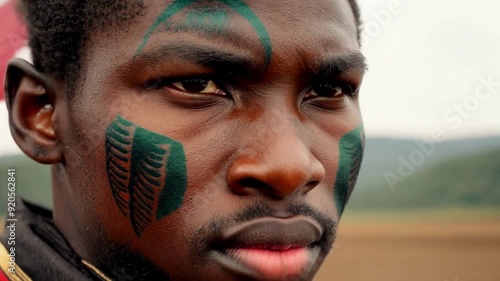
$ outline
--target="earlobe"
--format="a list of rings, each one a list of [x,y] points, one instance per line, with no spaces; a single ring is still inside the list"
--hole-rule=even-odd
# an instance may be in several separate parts
[[[31,64],[21,59],[15,59],[10,62],[8,66],[5,86],[6,100],[9,113],[9,120],[12,136],[22,151],[28,156],[38,162],[45,164],[53,164],[61,161],[61,151],[59,146],[58,136],[54,124],[55,120],[56,94],[53,86],[47,77],[41,73]]]

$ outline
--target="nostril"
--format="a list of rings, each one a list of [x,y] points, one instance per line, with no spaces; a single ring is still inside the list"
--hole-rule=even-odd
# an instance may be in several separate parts
[[[267,189],[271,188],[269,185],[255,178],[251,177],[247,177],[240,180],[239,179],[239,184],[241,187],[245,187],[259,189]]]
[[[306,193],[310,191],[316,187],[322,182],[320,181],[314,180],[316,181],[311,181],[306,185],[304,189],[303,188],[304,193]]]
[[[238,185],[243,189],[247,190],[255,190],[261,193],[269,195],[271,193],[272,193],[273,188],[269,185],[255,178],[251,177],[247,177],[238,181]]]
[[[310,181],[308,184],[308,186],[315,187],[320,184],[320,181]]]

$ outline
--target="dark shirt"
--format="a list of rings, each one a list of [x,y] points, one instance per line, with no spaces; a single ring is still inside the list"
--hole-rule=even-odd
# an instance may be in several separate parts
[[[18,221],[7,221],[6,226],[0,235],[0,260],[2,264],[0,266],[0,281],[5,280],[39,280],[43,281],[52,280],[76,280],[80,281],[107,280],[111,280],[96,270],[91,269],[92,266],[84,263],[80,257],[73,251],[65,239],[53,223],[52,218],[52,211],[20,200],[16,202],[16,208],[15,217]],[[7,270],[12,267],[7,263],[11,258],[8,256],[13,246],[15,249],[15,264],[16,274],[12,274]],[[11,241],[9,246],[9,236],[11,236],[12,223],[15,223],[15,246]],[[7,228],[10,224],[11,228]]]

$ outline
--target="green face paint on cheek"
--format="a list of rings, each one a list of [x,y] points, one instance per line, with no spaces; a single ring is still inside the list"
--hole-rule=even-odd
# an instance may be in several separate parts
[[[264,49],[265,57],[265,63],[266,67],[270,64],[272,53],[272,45],[268,31],[259,18],[242,0],[214,0],[214,2],[218,2],[227,6],[239,14],[248,21],[255,30]],[[173,29],[168,22],[172,17],[194,3],[202,1],[203,0],[174,0],[174,2],[166,8],[156,20],[146,33],[135,54],[135,56],[139,55],[145,47],[150,38],[160,25],[165,24],[167,25],[167,30]],[[208,19],[212,26],[219,26],[222,30],[222,26],[226,24],[226,19],[224,13],[218,10],[206,8],[203,13],[196,13],[196,12],[188,14],[187,20],[195,24],[190,26],[185,25],[181,30],[185,29],[186,27],[190,30],[194,30],[199,28],[206,31],[208,26],[198,23],[206,23]],[[201,15],[200,19],[194,19],[197,15]],[[213,13],[213,15],[209,15],[206,13]]]
[[[178,209],[182,204],[187,186],[187,179],[186,158],[182,144],[165,136],[149,131],[126,120],[119,115],[106,130],[106,163],[109,181],[114,199],[123,215],[129,217],[135,233],[140,236],[146,227],[155,220],[160,219]]]
[[[342,214],[356,183],[362,161],[364,148],[364,135],[363,124],[341,138],[339,145],[339,163],[334,190],[334,198],[339,216],[340,218]]]

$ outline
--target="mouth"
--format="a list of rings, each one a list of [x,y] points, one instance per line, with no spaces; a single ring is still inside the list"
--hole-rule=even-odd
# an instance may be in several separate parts
[[[258,280],[302,280],[309,275],[319,256],[320,251],[319,242],[324,232],[318,222],[303,216],[298,216],[286,219],[266,217],[250,221],[228,229],[221,234],[217,242],[214,258],[222,267],[238,275]]]

